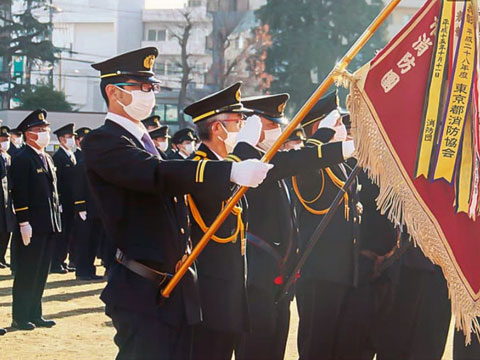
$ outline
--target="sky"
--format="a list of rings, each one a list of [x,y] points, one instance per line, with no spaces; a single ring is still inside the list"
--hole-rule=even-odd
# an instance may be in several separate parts
[[[156,8],[160,9],[171,8],[182,8],[186,0],[145,0],[145,7],[148,8]]]

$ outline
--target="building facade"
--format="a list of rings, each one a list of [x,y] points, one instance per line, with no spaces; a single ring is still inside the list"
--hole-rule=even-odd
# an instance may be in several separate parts
[[[98,74],[90,65],[121,53],[135,49],[141,46],[143,30],[142,15],[145,0],[104,0],[100,2],[93,0],[55,0],[52,7],[38,14],[42,22],[47,20],[51,16],[54,25],[52,41],[55,46],[61,49],[58,60],[53,70],[53,83],[56,88],[65,92],[68,101],[79,111],[105,111],[105,105],[99,89],[99,81]],[[36,76],[32,76],[32,82],[44,81],[50,70],[43,65],[36,69]]]

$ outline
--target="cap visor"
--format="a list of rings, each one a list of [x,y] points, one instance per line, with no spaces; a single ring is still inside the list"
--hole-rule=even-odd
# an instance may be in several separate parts
[[[130,79],[138,81],[144,83],[161,83],[163,82],[154,76],[150,76],[132,75],[123,75],[126,77]]]
[[[283,117],[274,117],[264,114],[260,114],[260,115],[273,122],[277,123],[281,125],[286,125],[290,122],[289,121],[287,118]]]

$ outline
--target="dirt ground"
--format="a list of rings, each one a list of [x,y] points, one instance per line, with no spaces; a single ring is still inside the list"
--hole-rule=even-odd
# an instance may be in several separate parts
[[[43,300],[44,318],[56,320],[57,325],[51,329],[36,329],[30,332],[20,331],[15,331],[9,328],[7,334],[0,338],[0,360],[6,360],[95,360],[114,359],[116,352],[116,348],[113,342],[114,329],[109,318],[105,316],[103,303],[98,299],[106,281],[85,282],[75,280],[73,272],[65,275],[53,274],[49,276]],[[11,291],[13,280],[9,269],[0,270],[0,327],[9,327],[11,323]],[[298,358],[296,346],[296,341],[298,318],[294,305],[292,305],[292,319],[285,360],[294,360]],[[451,360],[451,336],[449,336],[446,353],[443,360]],[[104,268],[98,268],[97,273],[102,273]]]

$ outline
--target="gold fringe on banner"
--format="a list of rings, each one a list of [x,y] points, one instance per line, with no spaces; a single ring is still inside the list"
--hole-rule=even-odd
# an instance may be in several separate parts
[[[458,266],[449,254],[447,242],[439,224],[416,190],[410,177],[403,167],[375,110],[363,88],[365,80],[369,70],[369,63],[350,76],[350,91],[347,106],[351,114],[352,126],[352,133],[354,137],[359,165],[366,170],[367,174],[380,187],[380,193],[376,200],[378,209],[384,214],[395,224],[405,226],[416,245],[420,247],[424,254],[436,264],[440,265],[447,280],[452,307],[452,311],[455,316],[457,328],[462,328],[465,334],[467,343],[471,342],[471,333],[480,334],[480,326],[477,319],[480,314],[480,303],[465,279],[462,279],[461,271],[457,271]]]

